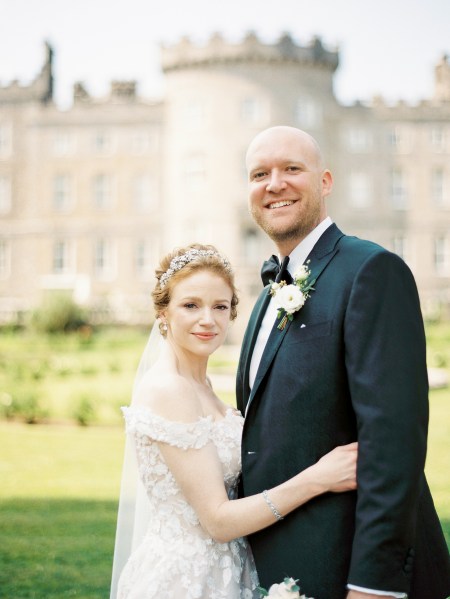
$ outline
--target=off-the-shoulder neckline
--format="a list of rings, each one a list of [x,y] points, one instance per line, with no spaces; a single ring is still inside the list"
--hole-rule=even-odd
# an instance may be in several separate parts
[[[205,421],[210,422],[213,424],[218,424],[228,419],[230,416],[233,417],[243,418],[241,412],[237,409],[232,407],[228,407],[225,412],[224,416],[216,419],[213,415],[200,416],[196,421],[189,422],[177,421],[168,419],[156,413],[150,408],[148,406],[141,405],[137,406],[124,406],[121,408],[123,411],[142,412],[151,414],[152,417],[170,422],[174,424],[190,425],[194,425],[200,422]]]

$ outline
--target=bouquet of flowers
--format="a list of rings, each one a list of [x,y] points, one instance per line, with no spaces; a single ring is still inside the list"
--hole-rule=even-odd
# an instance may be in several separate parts
[[[300,588],[297,584],[297,581],[292,578],[285,578],[283,582],[279,584],[272,584],[268,591],[260,586],[258,589],[262,597],[269,597],[275,599],[315,599],[313,598],[307,598],[305,594],[300,595]]]

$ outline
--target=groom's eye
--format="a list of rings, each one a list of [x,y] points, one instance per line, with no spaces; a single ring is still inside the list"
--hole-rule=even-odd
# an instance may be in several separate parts
[[[266,173],[262,171],[261,172],[257,172],[253,174],[253,179],[259,179],[266,175]]]

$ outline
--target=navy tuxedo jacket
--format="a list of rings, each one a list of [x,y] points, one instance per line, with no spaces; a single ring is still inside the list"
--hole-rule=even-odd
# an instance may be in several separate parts
[[[316,599],[344,599],[347,583],[367,588],[409,593],[410,599],[445,599],[450,593],[450,567],[447,549],[424,475],[428,418],[428,388],[424,331],[416,285],[409,269],[400,258],[373,243],[344,235],[334,224],[325,231],[309,256],[311,279],[316,279],[311,295],[282,332],[273,326],[251,393],[248,382],[251,354],[268,301],[268,287],[263,291],[254,308],[243,342],[237,380],[237,407],[246,414],[242,444],[242,495],[251,495],[276,486],[312,464],[336,446],[358,440],[358,492],[328,493],[312,500],[266,530],[249,536],[262,586],[267,587],[287,576],[298,578],[303,593]]]

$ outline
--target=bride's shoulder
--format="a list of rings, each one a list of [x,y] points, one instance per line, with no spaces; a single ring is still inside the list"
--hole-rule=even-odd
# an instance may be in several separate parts
[[[166,419],[181,422],[192,422],[197,420],[202,414],[200,402],[189,382],[183,377],[176,373],[162,373],[158,374],[154,372],[145,375],[139,386],[133,401],[133,405],[147,408],[153,413]]]

